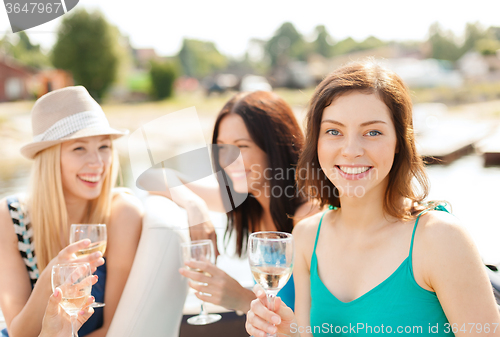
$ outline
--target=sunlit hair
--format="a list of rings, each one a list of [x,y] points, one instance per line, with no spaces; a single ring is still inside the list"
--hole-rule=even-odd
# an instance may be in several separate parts
[[[285,175],[282,179],[270,179],[270,190],[277,189],[281,191],[287,191],[290,185],[294,191],[296,187],[295,178],[295,168],[303,143],[303,134],[290,106],[281,98],[273,92],[257,91],[250,93],[241,93],[236,95],[225,104],[216,119],[212,140],[213,144],[217,143],[220,125],[223,119],[230,114],[236,114],[242,118],[253,141],[258,147],[266,153],[268,164],[273,176],[280,170],[293,173]],[[234,230],[236,233],[236,252],[240,256],[245,248],[248,234],[259,229],[263,209],[255,198],[249,195],[242,204],[227,213],[228,219],[228,224],[225,237],[229,239]],[[305,202],[305,198],[295,193],[291,196],[283,193],[278,197],[270,197],[270,211],[274,224],[278,231],[291,233],[293,227],[293,216],[299,206]],[[216,173],[222,170],[219,162],[218,151],[214,151],[214,157],[213,164]],[[226,189],[225,184],[221,180],[220,187]],[[225,209],[231,209],[231,205],[226,204]]]
[[[30,191],[28,199],[28,209],[33,231],[37,264],[40,274],[53,258],[64,248],[62,243],[69,241],[69,229],[68,216],[64,197],[61,173],[61,143],[41,151],[35,156],[31,172]],[[119,163],[116,151],[112,147],[112,158],[109,171],[104,180],[102,190],[99,197],[88,202],[87,211],[83,223],[106,223],[109,218],[111,207],[112,189],[115,184],[118,173]]]
[[[412,118],[412,102],[406,86],[397,74],[378,65],[374,60],[370,59],[366,61],[350,63],[338,69],[326,77],[317,87],[310,101],[306,121],[306,138],[303,152],[298,163],[298,178],[299,187],[309,191],[332,191],[326,194],[320,193],[312,196],[320,201],[321,205],[341,206],[336,187],[330,182],[320,168],[318,157],[318,142],[320,127],[324,109],[340,96],[353,92],[378,95],[390,110],[396,133],[397,139],[396,151],[393,164],[389,174],[388,184],[384,199],[384,210],[386,214],[401,219],[406,219],[422,208],[417,204],[423,201],[428,194],[429,187],[428,178],[424,168],[423,160],[416,150]],[[412,200],[412,206],[406,207],[401,203],[402,197]],[[320,174],[314,174],[309,170],[315,170]]]

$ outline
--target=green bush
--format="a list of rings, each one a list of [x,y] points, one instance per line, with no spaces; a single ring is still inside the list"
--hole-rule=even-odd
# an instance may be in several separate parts
[[[171,61],[162,62],[152,61],[150,70],[151,96],[154,98],[159,100],[171,97],[173,96],[173,92],[174,84],[175,80],[178,76],[177,68],[175,63]]]

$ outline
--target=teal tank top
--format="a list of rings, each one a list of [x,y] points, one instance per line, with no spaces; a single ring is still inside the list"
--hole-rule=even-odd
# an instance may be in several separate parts
[[[324,214],[321,219],[318,228],[314,249],[311,260],[310,280],[311,292],[310,327],[299,327],[303,329],[308,329],[314,336],[327,335],[348,335],[365,336],[391,333],[401,335],[428,336],[454,336],[435,292],[424,289],[417,284],[413,276],[412,259],[412,251],[415,232],[420,216],[431,209],[449,212],[443,205],[438,205],[420,213],[415,222],[408,256],[401,264],[394,273],[377,286],[355,300],[348,302],[342,302],[333,295],[323,283],[318,274],[316,247]]]

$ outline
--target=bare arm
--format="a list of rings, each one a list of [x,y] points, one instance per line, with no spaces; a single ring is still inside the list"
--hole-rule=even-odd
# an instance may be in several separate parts
[[[500,336],[500,316],[486,271],[478,252],[472,240],[463,228],[457,224],[456,219],[448,214],[436,214],[442,212],[433,212],[427,223],[423,235],[427,251],[425,263],[427,267],[425,273],[428,277],[428,284],[436,293],[450,324],[450,328],[456,327],[455,336]]]
[[[143,212],[141,203],[136,197],[125,193],[120,193],[114,197],[111,212],[111,217],[107,225],[108,239],[106,254],[106,262],[107,270],[106,277],[105,296],[104,319],[103,326],[99,329],[94,331],[87,336],[92,337],[105,336],[109,328],[127,280],[134,260],[140,237],[142,226],[142,218]]]
[[[49,298],[52,293],[51,278],[51,269],[54,264],[69,262],[91,262],[93,270],[104,262],[99,252],[97,257],[92,255],[76,259],[73,253],[89,245],[89,240],[83,241],[70,245],[62,250],[49,264],[42,272],[32,292],[31,285],[25,265],[18,250],[18,240],[10,217],[5,199],[0,202],[0,270],[9,271],[0,273],[0,304],[5,317],[10,337],[37,337],[42,327],[42,321],[45,309]]]
[[[311,238],[311,233],[316,233],[316,231],[311,229],[314,221],[309,220],[304,220],[294,228],[293,233],[296,245],[296,259],[294,269],[295,293],[295,313],[297,321],[297,327],[290,332],[302,332],[297,335],[304,337],[312,337],[312,335],[305,332],[305,327],[310,326],[310,309],[311,305],[310,288],[310,260],[313,248],[308,246],[314,245],[314,237]]]
[[[201,201],[205,203],[208,210],[219,212],[225,212],[225,211],[218,184],[210,184],[197,181],[193,182],[188,182],[187,178],[179,172],[169,169],[163,170],[156,170],[139,182],[143,186],[153,194],[161,195],[170,199],[177,203],[181,207],[186,208],[190,206],[190,203],[197,203]]]
[[[198,272],[181,268],[178,272],[196,282],[189,281],[190,287],[198,291],[195,296],[204,301],[225,307],[224,308],[246,312],[250,309],[250,303],[255,297],[254,293],[250,290],[243,287],[234,279],[218,267],[210,263],[198,261],[189,261],[186,265],[193,269],[198,269],[202,272]],[[206,271],[210,276],[201,273]],[[209,296],[203,294],[211,294]]]
[[[313,216],[303,220],[297,224],[293,231],[296,248],[296,255],[294,269],[293,273],[295,285],[295,314],[283,303],[279,300],[276,314],[266,308],[266,299],[264,294],[259,294],[259,290],[263,290],[257,285],[253,287],[258,299],[251,301],[251,308],[247,315],[246,329],[248,333],[257,336],[261,336],[263,332],[271,332],[272,327],[271,323],[273,318],[279,318],[276,322],[277,332],[296,337],[312,337],[311,334],[305,332],[306,327],[310,325],[310,320],[309,316],[311,303],[310,296],[310,268],[309,263],[313,249],[315,234],[320,218]]]
[[[217,236],[208,212],[210,210],[224,213],[224,209],[218,185],[208,185],[197,182],[186,184],[186,181],[179,172],[169,169],[164,170],[158,170],[149,177],[147,183],[150,187],[158,186],[158,191],[152,191],[151,194],[160,195],[169,198],[179,206],[185,209],[188,215],[188,220],[191,240],[199,240],[208,239],[212,240],[214,246],[216,257],[219,255],[217,244]],[[169,188],[167,181],[170,185],[175,187]]]

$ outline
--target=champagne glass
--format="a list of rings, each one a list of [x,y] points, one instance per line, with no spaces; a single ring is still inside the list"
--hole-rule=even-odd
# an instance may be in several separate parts
[[[215,260],[214,248],[211,240],[198,240],[185,243],[181,243],[183,258],[184,262],[193,261],[205,261],[214,264]],[[200,314],[196,316],[191,317],[186,321],[192,325],[204,325],[216,322],[221,319],[221,315],[217,314],[208,314],[205,309],[205,304],[202,300]],[[192,269],[186,266],[186,268],[194,271],[201,272],[201,270]]]
[[[263,288],[266,293],[268,302],[268,307],[271,311],[275,311],[275,298],[280,289],[284,287],[292,273],[294,258],[294,242],[292,234],[280,232],[256,232],[249,235],[248,246],[248,252],[249,262],[252,274],[256,282]],[[266,334],[271,337],[284,336],[281,334]]]
[[[59,264],[52,267],[52,275],[51,280],[53,292],[56,288],[60,288],[62,294],[62,298],[60,305],[66,312],[71,317],[72,337],[78,337],[77,330],[75,326],[79,311],[84,307],[87,300],[91,293],[92,284],[90,263],[70,263],[68,264]]]
[[[72,224],[70,231],[70,244],[84,239],[90,239],[91,243],[87,248],[82,249],[75,253],[77,257],[91,254],[101,250],[103,256],[106,250],[107,242],[107,230],[105,224]],[[92,307],[96,308],[105,306],[105,303],[96,302],[91,304]]]

